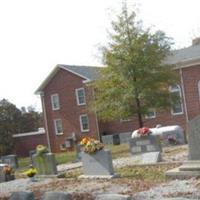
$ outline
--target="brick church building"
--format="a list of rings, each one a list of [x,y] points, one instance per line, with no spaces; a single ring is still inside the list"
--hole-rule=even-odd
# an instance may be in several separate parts
[[[128,120],[124,120],[102,123],[98,118],[96,114],[88,111],[88,97],[94,96],[92,89],[87,86],[88,82],[97,80],[101,67],[73,66],[58,64],[43,82],[35,92],[41,96],[42,104],[45,122],[45,126],[47,139],[47,143],[53,152],[57,152],[65,149],[65,142],[67,138],[76,136],[78,138],[85,136],[93,136],[99,138],[101,134],[112,134],[130,132],[138,128],[138,123],[136,118],[132,118]],[[167,111],[163,112],[159,112],[156,110],[151,110],[148,115],[144,117],[144,125],[150,127],[154,127],[158,124],[164,125],[180,125],[186,130],[188,121],[200,114],[200,43],[199,39],[196,39],[191,46],[183,49],[173,51],[171,56],[167,58],[167,62],[176,66],[174,69],[174,73],[179,73],[180,77],[180,82],[173,86],[169,87],[170,91],[178,94],[181,98],[181,103],[175,105]]]

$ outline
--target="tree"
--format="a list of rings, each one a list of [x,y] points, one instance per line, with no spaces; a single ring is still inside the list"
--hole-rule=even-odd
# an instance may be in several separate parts
[[[26,132],[37,131],[39,127],[42,127],[43,125],[43,120],[42,113],[37,112],[34,107],[30,106],[27,109],[23,107],[21,109],[22,114],[20,120],[20,132],[22,133]]]
[[[4,155],[7,154],[12,153],[13,149],[13,140],[12,135],[18,133],[20,129],[19,123],[18,122],[21,116],[21,111],[18,109],[17,109],[15,105],[4,99],[0,101],[0,155]]]
[[[170,98],[169,87],[177,82],[177,75],[172,69],[173,67],[164,62],[166,58],[170,53],[171,39],[167,37],[161,30],[154,33],[149,29],[143,29],[141,23],[136,22],[135,18],[136,16],[134,11],[129,12],[125,2],[122,7],[122,12],[112,24],[113,31],[110,35],[110,43],[102,48],[103,57],[103,61],[106,67],[101,70],[101,77],[92,84],[95,92],[95,102],[92,107],[97,112],[99,117],[104,120],[113,120],[132,117],[133,115],[137,115],[139,127],[143,127],[143,116],[148,113],[150,108],[166,109],[177,99],[173,97]]]

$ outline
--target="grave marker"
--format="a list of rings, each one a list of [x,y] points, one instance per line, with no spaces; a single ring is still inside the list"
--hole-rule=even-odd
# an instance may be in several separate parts
[[[94,153],[95,154],[90,154],[83,152],[82,153],[83,173],[84,172],[85,175],[105,175],[103,176],[110,175],[114,175],[114,171],[113,167],[112,160],[111,152],[108,150],[101,150]]]
[[[41,155],[34,154],[32,158],[33,158],[33,164],[35,168],[36,168],[39,175],[53,175],[57,174],[57,170],[55,156],[53,153],[43,153],[45,154]]]
[[[189,124],[189,160],[200,160],[200,116],[197,116],[197,117],[190,121]]]
[[[166,176],[170,178],[176,178],[182,179],[194,177],[199,177],[200,175],[200,132],[200,115],[190,121],[188,125],[189,129],[189,160],[183,163],[180,167],[170,170],[166,172]]]
[[[158,136],[148,135],[150,136],[136,137],[131,139],[129,145],[130,143],[130,150],[132,154],[144,153],[149,152],[162,152],[161,142],[160,141]]]
[[[29,191],[31,192],[27,191],[22,191],[18,192],[13,192],[10,198],[8,199],[11,200],[35,200],[33,192]]]
[[[18,161],[17,156],[13,154],[14,155],[6,155],[1,157],[2,162],[7,164],[11,166],[11,167],[15,169],[18,168]]]
[[[142,162],[142,164],[147,164],[156,163],[161,161],[161,153],[159,152],[151,152],[147,153],[143,153],[141,156]]]
[[[46,192],[44,195],[43,200],[72,200],[72,198],[71,194],[69,194],[65,192]]]

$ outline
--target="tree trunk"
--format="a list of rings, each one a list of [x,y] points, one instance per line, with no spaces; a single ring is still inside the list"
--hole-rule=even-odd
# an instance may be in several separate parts
[[[143,123],[142,116],[140,111],[141,105],[140,106],[140,101],[137,97],[136,99],[137,111],[138,120],[139,126],[139,128],[142,128],[143,127]]]

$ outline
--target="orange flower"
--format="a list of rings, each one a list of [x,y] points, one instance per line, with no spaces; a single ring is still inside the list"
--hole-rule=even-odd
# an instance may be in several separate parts
[[[5,165],[3,168],[3,172],[6,174],[11,174],[12,170],[12,167],[8,165]]]
[[[82,145],[84,152],[89,153],[93,153],[99,150],[103,149],[103,147],[104,147],[102,143],[99,143],[101,142],[92,138],[86,137],[82,139],[80,143]]]
[[[89,138],[86,137],[82,139],[80,143],[82,145],[86,145],[88,143],[89,139]]]

